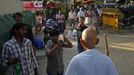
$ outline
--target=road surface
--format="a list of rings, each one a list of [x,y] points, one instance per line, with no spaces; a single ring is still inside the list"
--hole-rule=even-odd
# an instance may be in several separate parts
[[[104,45],[105,47],[104,38],[104,34],[107,34],[108,35],[108,39],[110,54],[110,56],[116,66],[119,73],[119,75],[134,75],[134,70],[133,72],[134,66],[134,34],[128,33],[108,33],[102,30],[101,30],[100,34],[98,36],[100,40],[100,43],[96,46],[98,50],[99,49],[103,54],[104,52]],[[47,62],[45,54],[45,50],[38,50],[37,53],[37,58],[39,66],[39,75],[47,75],[46,72],[46,62]],[[64,56],[65,70],[67,66],[68,66],[69,62],[72,58],[74,56],[79,53],[77,53],[77,47],[76,49],[77,43],[77,42],[73,40],[72,41],[72,42],[74,46],[72,49],[64,49]],[[6,75],[10,75],[10,68],[8,72]]]

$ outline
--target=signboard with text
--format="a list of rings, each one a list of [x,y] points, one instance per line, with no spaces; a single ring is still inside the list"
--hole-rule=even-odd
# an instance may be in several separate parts
[[[24,0],[23,5],[24,10],[30,10],[43,9],[43,2],[41,1],[25,1]]]

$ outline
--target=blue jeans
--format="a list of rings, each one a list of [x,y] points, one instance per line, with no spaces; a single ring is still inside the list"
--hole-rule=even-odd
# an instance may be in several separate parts
[[[78,42],[77,48],[79,53],[83,52],[84,50],[81,44],[81,43]]]
[[[59,28],[60,32],[60,33],[64,33],[65,27],[65,23],[58,23]]]

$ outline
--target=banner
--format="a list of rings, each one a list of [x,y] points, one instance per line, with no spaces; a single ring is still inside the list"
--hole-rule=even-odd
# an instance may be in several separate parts
[[[43,9],[43,2],[41,1],[23,1],[23,6],[24,10],[30,10]]]

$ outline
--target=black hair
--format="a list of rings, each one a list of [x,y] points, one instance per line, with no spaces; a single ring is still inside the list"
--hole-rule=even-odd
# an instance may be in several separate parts
[[[53,15],[51,14],[50,13],[49,18],[51,18],[52,20]]]
[[[12,36],[16,36],[17,35],[15,31],[15,30],[19,30],[19,29],[24,27],[27,26],[26,24],[22,23],[18,23],[14,24],[14,25],[11,29],[11,34]]]
[[[23,17],[23,15],[21,13],[17,12],[13,15],[14,20],[15,19],[17,15],[21,17]]]
[[[82,17],[79,18],[85,20],[85,17],[80,16]]]
[[[60,31],[56,30],[58,29],[54,29],[48,34],[51,36],[56,36],[60,35]]]

